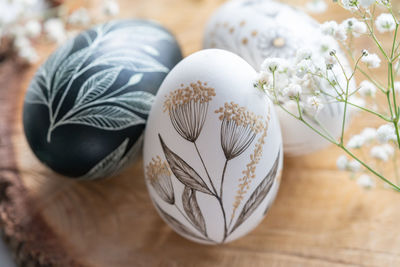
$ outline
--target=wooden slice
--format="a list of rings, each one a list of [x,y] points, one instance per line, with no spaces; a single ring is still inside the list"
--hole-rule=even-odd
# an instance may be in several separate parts
[[[223,246],[206,246],[193,243],[177,235],[160,219],[151,203],[144,183],[142,162],[140,158],[128,169],[118,176],[111,179],[92,182],[73,181],[59,176],[43,166],[30,151],[23,134],[21,116],[24,93],[37,66],[22,69],[13,59],[0,64],[0,223],[6,239],[14,253],[16,261],[22,266],[234,266],[347,266],[358,265],[381,266],[400,266],[400,239],[399,220],[400,194],[382,189],[367,191],[360,188],[344,174],[336,171],[335,162],[340,152],[334,148],[301,158],[286,159],[281,188],[277,199],[266,218],[258,228],[242,239]],[[200,48],[203,26],[215,7],[219,5],[219,1],[181,0],[159,1],[155,0],[131,1],[122,1],[122,17],[141,16],[159,20],[176,33],[183,46],[186,55]],[[371,121],[367,118],[358,118],[351,131],[355,132]],[[52,48],[43,45],[38,47],[44,58],[51,52]],[[342,19],[345,15],[334,9],[329,17]]]

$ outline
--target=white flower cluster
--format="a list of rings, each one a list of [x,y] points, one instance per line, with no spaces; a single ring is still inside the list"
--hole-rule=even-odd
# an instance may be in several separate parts
[[[324,59],[321,55],[317,56],[311,50],[305,49],[300,49],[293,60],[289,60],[277,58],[269,58],[264,61],[261,67],[261,70],[256,80],[255,86],[267,92],[272,100],[277,104],[281,104],[291,112],[298,115],[299,108],[302,112],[315,116],[324,105],[320,97],[323,80],[321,76],[328,70]]]
[[[33,43],[43,32],[46,35],[47,39],[58,44],[63,43],[70,35],[74,30],[69,28],[76,26],[83,27],[90,25],[91,21],[88,10],[82,7],[68,15],[48,18],[48,13],[61,14],[65,14],[62,12],[52,12],[49,6],[45,5],[44,0],[9,0],[7,1],[0,1],[0,43],[6,39],[12,41],[12,48],[22,60],[29,64],[37,62],[39,57]],[[117,0],[106,0],[103,4],[103,11],[106,16],[116,16],[119,12],[119,6]],[[54,9],[67,9],[65,6],[61,5]]]
[[[369,156],[377,162],[387,162],[394,156],[396,143],[397,142],[395,130],[393,124],[384,124],[376,129],[374,128],[366,128],[359,134],[352,136],[348,142],[346,147],[350,149],[365,149],[369,150]],[[359,172],[361,169],[352,167],[353,161],[350,161],[346,156],[342,155],[337,160],[337,166],[339,170],[348,171],[355,173]],[[373,187],[375,184],[371,177],[364,174],[358,178],[357,182],[360,186],[368,188]]]

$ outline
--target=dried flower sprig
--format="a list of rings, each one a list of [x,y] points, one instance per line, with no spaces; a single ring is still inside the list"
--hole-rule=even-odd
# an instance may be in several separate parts
[[[155,157],[157,158],[152,158],[152,160],[146,167],[146,176],[150,183],[153,187],[159,196],[166,202],[172,205],[175,203],[174,191],[171,180],[171,173],[166,162],[161,160],[160,156]]]
[[[219,118],[222,122],[221,129],[221,142],[224,153],[227,160],[233,159],[238,156],[247,149],[258,133],[264,130],[265,126],[264,125],[262,116],[258,115],[258,116],[244,107],[239,107],[239,105],[232,102],[230,103],[225,103],[223,108],[222,107],[214,112],[220,114]]]
[[[400,63],[399,16],[394,10],[394,1],[386,0],[341,0],[337,3],[355,16],[345,20],[339,24],[333,20],[321,24],[321,31],[328,39],[320,44],[320,51],[298,51],[296,59],[290,61],[281,59],[266,59],[254,86],[266,92],[275,103],[291,116],[300,121],[323,138],[343,150],[347,156],[341,156],[337,162],[338,168],[352,173],[352,177],[359,176],[357,182],[361,187],[370,188],[376,185],[372,178],[364,172],[372,173],[383,181],[385,185],[400,192],[400,176],[398,168],[398,154],[400,150],[400,108],[398,101],[400,83],[395,79],[399,73]],[[325,106],[331,103],[341,103],[342,115],[342,125],[340,137],[336,138],[316,120],[317,114]],[[360,133],[349,138],[345,136],[345,126],[348,119],[348,114],[354,111],[359,111],[364,114],[369,114],[382,123],[380,127],[368,127]],[[354,48],[354,38],[368,37],[377,52],[373,53],[364,49],[357,52]],[[373,69],[379,68],[383,65],[387,66],[387,80],[383,81],[373,75]],[[333,43],[332,38],[336,40],[344,50],[351,61],[351,66],[346,66],[343,57]],[[364,77],[364,81],[360,82],[358,87],[352,88],[351,84],[356,76]],[[385,106],[380,106],[376,99],[381,95],[387,102]],[[382,42],[380,34],[385,34],[387,39],[391,36],[391,42]],[[310,123],[310,118],[317,123]],[[391,162],[392,168],[387,167]]]
[[[0,2],[0,44],[9,43],[5,50],[0,52],[5,54],[6,56],[11,55],[13,51],[24,63],[33,64],[39,60],[39,56],[33,44],[42,41],[40,37],[44,34],[47,40],[59,44],[61,44],[71,37],[77,34],[77,30],[81,30],[108,19],[112,16],[116,16],[119,12],[119,5],[117,0],[109,0],[103,1],[103,8],[104,16],[99,19],[95,20],[94,15],[89,12],[87,8],[83,7],[76,10],[69,10],[67,3],[58,3],[57,1],[45,0],[32,0],[28,1],[12,0]]]
[[[188,86],[181,85],[182,88],[176,89],[166,96],[164,103],[164,112],[168,112],[172,123],[177,132],[185,139],[191,142],[195,142],[199,136],[204,125],[208,110],[208,104],[215,95],[215,91],[213,87],[208,87],[206,83],[202,83],[201,81],[197,81],[197,83],[192,83]]]

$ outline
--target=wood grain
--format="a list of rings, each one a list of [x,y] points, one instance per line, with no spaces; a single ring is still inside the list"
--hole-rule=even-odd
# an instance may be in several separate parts
[[[195,244],[178,236],[160,219],[151,203],[145,186],[141,159],[137,160],[131,167],[115,178],[96,182],[76,182],[61,177],[44,167],[32,154],[23,135],[21,116],[24,93],[37,66],[22,69],[12,60],[0,65],[0,221],[3,230],[19,264],[37,266],[271,266],[400,266],[400,235],[399,220],[400,194],[381,189],[367,191],[360,189],[346,174],[336,171],[335,162],[340,153],[334,146],[309,156],[286,159],[280,192],[266,219],[251,233],[238,241],[222,246],[207,246]],[[144,17],[158,20],[174,32],[182,45],[185,55],[200,49],[205,22],[211,14],[223,1],[205,0],[130,0],[121,1],[122,17]],[[363,125],[375,123],[367,117],[358,117],[349,132],[357,132]],[[340,20],[348,15],[333,8],[328,15],[320,16],[320,19],[334,18]],[[54,48],[47,45],[38,45],[41,55],[45,58]],[[98,2],[93,1],[93,8],[98,8]]]

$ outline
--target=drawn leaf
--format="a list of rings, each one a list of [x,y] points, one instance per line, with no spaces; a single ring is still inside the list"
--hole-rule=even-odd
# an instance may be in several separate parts
[[[40,104],[47,105],[47,98],[43,90],[46,89],[45,81],[43,76],[39,74],[34,77],[32,81],[26,94],[25,101],[26,103],[33,104]]]
[[[265,198],[269,192],[275,180],[276,175],[278,170],[280,155],[280,151],[279,151],[276,159],[271,169],[261,183],[257,187],[252,194],[245,204],[235,224],[230,232],[232,232],[251,216],[251,214],[255,211]]]
[[[111,98],[107,99],[107,101],[115,102],[126,107],[142,114],[149,114],[151,108],[155,97],[150,93],[142,91],[135,91],[133,92],[129,92],[125,94],[121,95]]]
[[[69,81],[72,79],[73,75],[77,72],[84,62],[84,57],[88,55],[87,54],[90,47],[86,47],[68,56],[68,60],[63,60],[55,73],[55,75],[53,85],[53,87],[58,89],[56,90],[58,90],[63,86]]]
[[[111,49],[110,51],[103,54],[97,58],[90,64],[92,67],[102,65],[106,65],[115,67],[119,67],[133,71],[138,72],[163,72],[168,73],[169,69],[156,59],[142,51],[137,50],[117,49]]]
[[[101,177],[108,176],[114,172],[118,166],[121,159],[126,149],[126,147],[129,141],[128,137],[112,152],[92,168],[87,174],[80,178],[83,178],[81,179],[93,180]]]
[[[154,48],[150,46],[146,45],[143,48],[146,52],[154,56],[159,56],[159,54],[158,50],[157,50]]]
[[[88,79],[84,83],[81,87],[78,93],[77,97],[75,101],[75,107],[79,107],[81,105],[92,101],[101,96],[110,88],[117,78],[122,68],[112,68],[110,69],[106,69],[98,72],[94,74]]]
[[[124,129],[136,125],[145,124],[145,120],[134,113],[124,108],[117,106],[108,105],[106,106],[97,106],[86,109],[65,121],[63,124],[78,124],[95,127],[100,129],[107,130],[112,130],[112,131]]]
[[[196,234],[186,226],[173,217],[167,213],[155,202],[154,202],[157,209],[160,213],[162,218],[169,223],[174,230],[179,233],[189,236],[193,238],[202,240],[206,241],[210,241],[209,240]]]
[[[112,152],[98,163],[86,174],[79,179],[86,180],[94,180],[103,177],[110,177],[116,174],[126,166],[137,153],[141,149],[142,141],[143,137],[141,136],[131,148],[126,153],[126,149],[129,142],[129,138],[127,138]]]
[[[143,75],[143,73],[138,73],[134,75],[133,75],[128,82],[128,83],[130,86],[138,84],[142,79]]]
[[[193,168],[189,166],[186,162],[168,148],[164,142],[160,134],[159,135],[160,142],[166,158],[171,170],[179,181],[183,183],[184,185],[201,192],[212,195],[212,194],[202,179]]]
[[[46,62],[44,64],[40,71],[43,76],[45,77],[46,81],[46,88],[49,92],[49,99],[52,101],[60,88],[57,88],[53,86],[52,81],[54,77],[55,73],[60,65],[67,57],[70,53],[72,49],[74,44],[73,40],[69,40],[65,45],[58,49],[52,54],[50,56]]]
[[[206,224],[204,218],[197,201],[196,195],[196,191],[187,186],[185,186],[182,196],[182,201],[183,207],[185,211],[189,218],[195,226],[197,230],[201,232],[204,236],[207,236]]]

